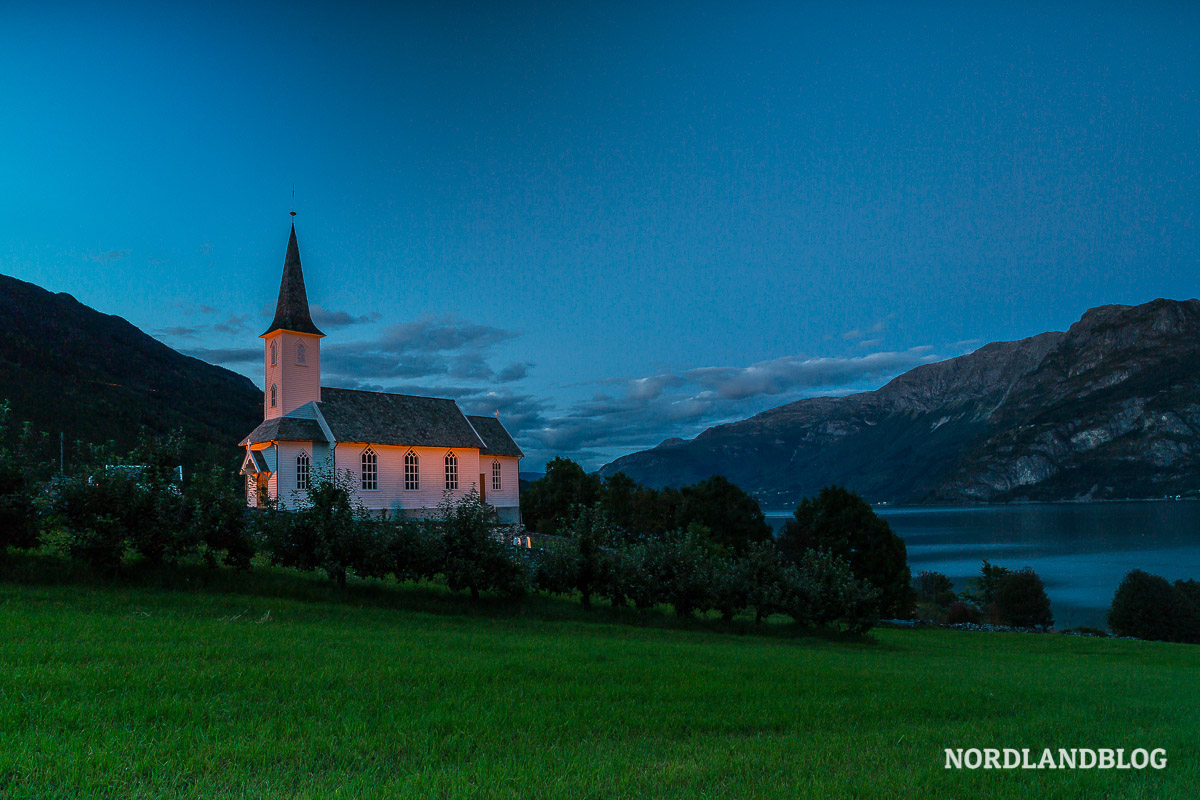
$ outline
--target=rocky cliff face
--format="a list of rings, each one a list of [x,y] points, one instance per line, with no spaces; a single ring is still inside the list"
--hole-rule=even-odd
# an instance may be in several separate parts
[[[1065,333],[1053,332],[1014,342],[993,343],[962,357],[913,369],[878,390],[839,398],[812,398],[776,408],[740,422],[714,427],[689,441],[670,440],[653,449],[627,456],[602,468],[603,475],[620,471],[651,485],[681,485],[722,473],[767,504],[784,507],[832,482],[851,486],[869,499],[896,502],[995,502],[1022,499],[1151,497],[1200,489],[1200,302],[1159,300],[1140,306],[1106,306],[1089,311]]]

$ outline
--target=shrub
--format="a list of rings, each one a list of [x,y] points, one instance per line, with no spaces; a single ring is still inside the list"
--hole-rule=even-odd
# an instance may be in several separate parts
[[[1005,626],[1048,629],[1053,626],[1053,616],[1051,612],[1050,602],[1040,578],[1031,568],[1026,567],[1019,570],[1008,572],[996,582],[992,609],[997,622]]]
[[[1116,635],[1143,639],[1176,642],[1200,642],[1200,624],[1196,608],[1187,597],[1190,587],[1171,586],[1165,579],[1134,569],[1126,575],[1117,589],[1108,616],[1108,625]]]
[[[781,550],[797,564],[808,550],[826,551],[848,561],[854,576],[869,583],[879,590],[880,613],[904,619],[911,615],[914,600],[905,544],[860,496],[841,487],[832,486],[822,489],[816,498],[804,498],[778,540]]]
[[[981,624],[983,616],[981,611],[973,605],[968,604],[961,601],[956,601],[949,604],[946,610],[946,622],[951,625],[962,624]]]
[[[946,608],[957,599],[952,582],[948,577],[939,572],[926,570],[919,573],[914,580],[914,585],[918,599],[942,608]]]

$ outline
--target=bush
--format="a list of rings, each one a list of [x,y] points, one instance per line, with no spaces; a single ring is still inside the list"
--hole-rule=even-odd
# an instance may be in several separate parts
[[[960,601],[956,601],[949,604],[946,610],[946,622],[951,625],[962,624],[981,624],[983,616],[982,612],[975,606]]]
[[[993,613],[998,624],[1015,627],[1036,628],[1047,629],[1053,626],[1053,616],[1051,612],[1050,602],[1040,578],[1031,568],[1027,567],[1009,572],[1001,577],[996,583],[994,591]]]
[[[1194,643],[1200,641],[1200,622],[1196,607],[1188,597],[1192,587],[1179,582],[1174,587],[1164,579],[1139,570],[1133,570],[1126,575],[1117,589],[1108,616],[1108,625],[1116,635],[1151,640]]]
[[[918,599],[941,608],[946,608],[957,600],[952,581],[942,573],[927,570],[919,573],[914,580],[914,585]]]
[[[906,618],[911,615],[914,597],[905,544],[860,496],[841,487],[832,486],[822,489],[816,498],[804,498],[778,540],[779,548],[797,565],[808,550],[825,551],[848,561],[854,576],[879,589],[880,613],[899,618]]]

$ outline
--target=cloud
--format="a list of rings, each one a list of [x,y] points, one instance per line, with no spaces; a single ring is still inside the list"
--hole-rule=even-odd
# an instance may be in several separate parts
[[[183,354],[216,364],[235,364],[261,362],[264,356],[262,348],[186,348],[178,351]]]
[[[84,256],[86,260],[101,264],[108,264],[118,260],[121,260],[129,256],[130,252],[128,249],[116,249],[100,253],[89,253]]]
[[[847,331],[842,334],[843,339],[849,341],[868,338],[874,335],[882,334],[886,329],[890,317],[877,321],[869,327],[852,329]]]
[[[318,304],[311,304],[310,313],[313,320],[319,327],[332,328],[337,328],[360,324],[375,322],[383,317],[378,311],[356,316],[344,311],[326,309]],[[272,314],[275,309],[271,309]]]
[[[704,367],[630,379],[604,381],[602,390],[587,399],[551,413],[543,408],[537,418],[539,424],[523,431],[522,447],[536,460],[561,453],[576,457],[585,452],[605,454],[586,466],[594,467],[620,453],[647,448],[673,436],[692,436],[715,424],[746,418],[761,411],[816,394],[842,394],[864,387],[863,383],[888,378],[935,358],[925,346],[898,352],[879,352],[857,357],[829,358],[782,357],[741,367]]]
[[[510,383],[526,378],[530,364],[524,363],[509,364],[498,372],[489,364],[492,347],[517,337],[515,332],[480,324],[464,322],[450,317],[438,317],[405,324],[388,326],[376,338],[330,345],[323,350],[323,367],[327,373],[342,380],[381,383],[396,380],[443,378],[458,381],[478,381],[488,383]]]

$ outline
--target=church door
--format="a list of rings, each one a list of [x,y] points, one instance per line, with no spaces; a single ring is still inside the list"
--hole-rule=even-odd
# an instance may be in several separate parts
[[[480,479],[479,483],[480,491],[480,496],[481,500],[486,502],[487,497],[487,493],[485,479],[486,476],[484,474],[480,474]]]

